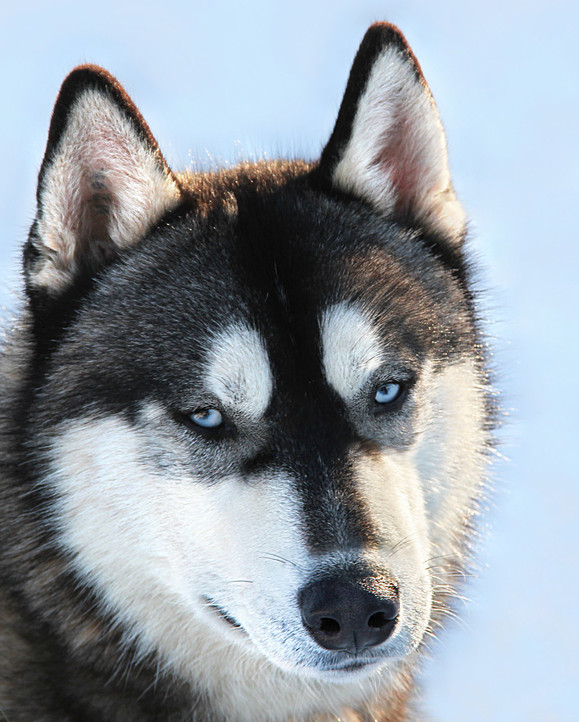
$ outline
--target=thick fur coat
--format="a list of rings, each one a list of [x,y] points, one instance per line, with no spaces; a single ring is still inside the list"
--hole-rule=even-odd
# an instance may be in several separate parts
[[[80,66],[65,80],[54,110],[38,187],[38,209],[24,253],[25,307],[7,334],[2,353],[0,488],[0,712],[11,722],[359,721],[412,719],[413,678],[421,652],[442,621],[470,555],[468,542],[484,479],[491,420],[485,361],[465,249],[465,217],[451,184],[443,128],[422,72],[399,30],[384,23],[371,26],[356,56],[335,127],[319,161],[253,162],[209,173],[172,172],[149,129],[117,81],[99,67]]]

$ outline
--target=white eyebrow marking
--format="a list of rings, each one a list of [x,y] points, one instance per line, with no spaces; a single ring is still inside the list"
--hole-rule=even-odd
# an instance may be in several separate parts
[[[240,323],[228,327],[215,337],[209,354],[206,384],[209,391],[215,394],[224,405],[246,414],[253,418],[259,418],[266,411],[272,392],[273,382],[269,359],[264,341],[256,330]]]
[[[383,353],[381,341],[370,319],[355,305],[347,302],[343,302],[326,308],[320,321],[323,365],[326,377],[329,383],[346,401],[350,401],[363,386],[369,375],[383,364]]]

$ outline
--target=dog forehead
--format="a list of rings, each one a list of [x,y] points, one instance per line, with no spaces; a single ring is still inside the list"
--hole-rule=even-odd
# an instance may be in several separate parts
[[[383,363],[383,355],[382,344],[376,327],[369,315],[356,303],[345,301],[331,305],[324,310],[319,320],[323,369],[328,383],[347,401],[351,400],[364,384],[365,380]]]
[[[209,341],[205,379],[207,389],[217,397],[224,405],[255,418],[261,416],[266,410],[270,400],[273,386],[273,379],[269,357],[265,343],[258,331],[242,321],[236,321],[217,331]]]

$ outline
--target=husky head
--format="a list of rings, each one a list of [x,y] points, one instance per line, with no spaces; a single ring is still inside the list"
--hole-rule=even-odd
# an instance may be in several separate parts
[[[26,439],[51,543],[76,579],[77,590],[91,590],[100,614],[123,630],[125,642],[157,655],[174,672],[208,689],[241,712],[243,693],[267,677],[277,698],[307,688],[317,693],[286,701],[289,709],[316,709],[325,694],[346,701],[373,695],[409,662],[434,627],[463,559],[464,538],[481,481],[486,435],[480,352],[463,251],[464,215],[451,186],[444,135],[437,110],[417,63],[399,32],[386,23],[370,27],[355,60],[335,128],[319,162],[263,162],[205,174],[173,174],[136,108],[111,76],[94,66],[79,67],[65,80],[54,113],[38,189],[38,212],[24,258],[37,352]],[[263,700],[264,718],[275,719],[270,696]],[[245,671],[237,698],[234,669]],[[246,717],[258,720],[256,696]]]

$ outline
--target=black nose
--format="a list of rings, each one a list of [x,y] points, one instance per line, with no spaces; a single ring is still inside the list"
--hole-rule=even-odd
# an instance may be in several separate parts
[[[316,642],[325,649],[349,652],[355,654],[384,642],[393,632],[399,612],[398,593],[394,584],[389,582],[367,583],[366,580],[352,581],[341,576],[336,576],[315,581],[304,588],[300,594],[299,601],[304,625]]]

